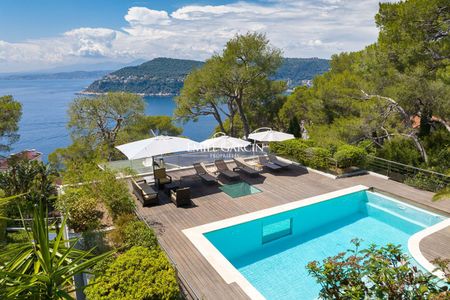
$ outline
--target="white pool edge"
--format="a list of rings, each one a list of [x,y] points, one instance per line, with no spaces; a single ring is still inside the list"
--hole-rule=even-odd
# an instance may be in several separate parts
[[[247,295],[252,299],[256,300],[265,299],[263,295],[240,273],[204,235],[204,233],[262,218],[287,211],[314,204],[349,194],[370,189],[363,185],[358,185],[353,187],[347,188],[324,194],[280,205],[250,213],[210,223],[183,230],[182,231],[205,258],[213,267],[225,281],[228,284],[234,283],[238,284]]]
[[[420,242],[425,238],[449,226],[450,226],[450,218],[449,218],[414,234],[408,240],[408,250],[413,258],[418,263],[429,272],[441,279],[445,279],[445,275],[441,270],[436,270],[436,266],[433,265],[422,253],[420,249]]]

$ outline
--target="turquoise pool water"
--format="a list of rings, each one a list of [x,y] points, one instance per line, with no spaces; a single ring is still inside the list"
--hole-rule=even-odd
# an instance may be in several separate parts
[[[309,261],[320,260],[351,248],[351,240],[356,237],[363,240],[363,247],[373,243],[380,245],[391,243],[400,244],[404,251],[408,254],[407,243],[410,236],[423,229],[444,220],[445,218],[384,196],[367,191],[361,191],[333,199],[218,230],[205,233],[205,237],[228,259],[260,293],[268,299],[316,299],[321,288],[308,273],[305,267]]]

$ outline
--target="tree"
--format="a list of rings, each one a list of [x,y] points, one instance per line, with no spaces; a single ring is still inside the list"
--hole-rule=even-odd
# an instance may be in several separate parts
[[[9,205],[9,216],[14,215],[18,216],[18,212],[15,209],[18,202],[27,213],[32,211],[32,207],[41,202],[48,207],[51,203],[51,198],[56,195],[56,191],[54,181],[58,173],[49,165],[39,161],[32,161],[21,158],[12,158],[7,161],[9,161],[9,169],[4,172],[0,172],[0,189],[4,192],[6,196],[23,195],[14,201],[13,205]]]
[[[442,150],[448,148],[448,143],[431,143],[436,133],[446,131],[446,135],[450,137],[450,128],[448,118],[450,114],[450,75],[448,66],[449,58],[448,52],[449,38],[448,34],[449,6],[442,0],[411,0],[394,3],[381,3],[376,19],[380,32],[377,43],[368,46],[362,51],[333,55],[330,65],[330,71],[315,78],[311,88],[294,92],[279,112],[285,127],[294,114],[302,122],[302,117],[309,135],[321,146],[325,143],[331,144],[342,143],[356,144],[369,140],[378,150],[389,146],[392,140],[409,139],[421,156],[416,166],[435,168],[440,172],[446,173],[446,152]],[[409,147],[398,151],[400,157],[402,151],[411,151]],[[438,138],[443,141],[447,138]],[[376,151],[382,153],[387,151]]]
[[[245,108],[252,107],[252,99],[259,98],[260,94],[261,88],[270,84],[270,78],[282,64],[282,60],[281,51],[269,45],[269,41],[265,35],[257,33],[249,33],[245,35],[239,35],[229,41],[226,46],[220,59],[225,68],[225,76],[219,79],[224,81],[221,86],[224,95],[234,100],[243,125],[244,135],[246,138],[250,133],[250,127]]]
[[[217,121],[221,130],[233,136],[238,135],[234,127],[235,115],[239,115],[244,137],[249,135],[252,122],[257,125],[263,114],[262,112],[269,114],[278,103],[278,95],[286,89],[286,83],[273,81],[270,78],[280,66],[282,62],[281,51],[271,46],[265,35],[257,33],[248,33],[244,35],[238,35],[229,41],[221,54],[215,55],[207,61],[204,66],[188,76],[180,95],[177,99],[177,110],[176,115],[184,119],[196,119],[202,115],[213,115]],[[229,128],[225,128],[225,121],[221,119],[224,114],[227,118]],[[274,117],[278,116],[273,112]]]
[[[401,93],[404,97],[397,95],[402,105],[409,110],[416,110],[417,115],[421,117],[421,127],[427,128],[434,122],[440,122],[450,133],[450,120],[448,120],[450,113],[449,97],[450,93],[449,80],[449,66],[450,54],[449,50],[450,38],[449,34],[450,8],[447,0],[411,0],[397,3],[381,3],[379,11],[375,19],[380,31],[378,39],[378,44],[381,51],[387,53],[387,61],[400,75],[397,80]]]
[[[2,96],[0,99],[0,152],[5,152],[11,150],[11,145],[19,139],[19,135],[17,132],[19,128],[18,126],[22,113],[22,105],[11,96]]]
[[[401,252],[400,246],[388,245],[380,247],[373,245],[366,249],[360,250],[360,240],[356,239],[352,241],[354,249],[340,253],[335,256],[326,258],[321,262],[315,261],[308,263],[307,268],[309,272],[322,287],[319,296],[324,299],[433,299],[440,296],[444,298],[450,296],[447,288],[441,285],[432,274],[423,272],[410,262],[409,257]]]
[[[71,105],[69,109],[69,115],[70,119],[68,125],[71,132],[72,138],[75,141],[79,139],[89,139],[89,141],[94,148],[104,147],[107,159],[112,160],[115,149],[116,141],[120,131],[129,124],[136,122],[136,118],[143,116],[144,110],[144,102],[142,98],[136,95],[125,93],[107,93],[109,94],[99,96],[95,98],[77,98]]]
[[[5,299],[75,299],[69,294],[74,291],[72,279],[75,275],[87,272],[96,264],[111,255],[114,252],[109,252],[93,257],[89,254],[92,250],[86,252],[74,248],[78,239],[65,240],[63,236],[63,230],[59,230],[58,234],[53,240],[49,239],[50,226],[46,218],[46,211],[42,204],[34,208],[31,229],[27,227],[23,220],[23,225],[27,232],[27,241],[13,245],[0,254],[0,298]],[[60,226],[64,227],[65,219]],[[66,244],[71,245],[66,248]]]
[[[91,281],[91,285],[87,287],[85,291],[88,299],[93,300],[113,299],[136,300],[161,299],[180,299],[180,293],[176,278],[176,274],[173,268],[162,251],[154,250],[150,250],[144,247],[136,246],[118,256],[115,260],[106,270],[104,274],[96,277]]]
[[[152,135],[153,132],[156,135],[163,135],[176,136],[180,135],[184,130],[174,124],[174,119],[169,116],[139,116],[134,123],[130,124],[122,130],[117,138],[119,142],[124,143],[141,139],[147,138]]]
[[[279,111],[280,118],[282,121],[285,127],[292,128],[297,131],[297,133],[291,132],[296,136],[306,139],[308,138],[308,131],[306,127],[318,123],[322,123],[325,119],[324,109],[322,100],[314,96],[312,90],[302,86],[296,88],[292,94],[288,96],[286,101]],[[298,126],[298,130],[294,128]]]
[[[213,116],[217,122],[221,131],[232,136],[235,136],[234,119],[236,109],[232,99],[223,96],[220,89],[220,83],[217,78],[224,75],[224,69],[218,57],[212,57],[206,61],[202,68],[192,71],[187,77],[181,90],[180,95],[176,99],[177,107],[175,111],[175,116],[185,122],[190,120],[197,121],[199,117],[209,115]],[[224,116],[229,120],[228,126],[225,125]]]
[[[296,138],[302,137],[301,128],[298,118],[295,116],[293,116],[289,121],[287,132],[294,135]]]

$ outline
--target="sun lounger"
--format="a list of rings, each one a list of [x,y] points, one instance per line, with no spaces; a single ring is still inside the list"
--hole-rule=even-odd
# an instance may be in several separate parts
[[[259,175],[260,172],[249,165],[241,158],[234,158],[234,161],[237,167],[232,170],[238,170],[247,174],[247,175],[254,176]]]
[[[286,168],[293,164],[291,163],[289,163],[279,160],[276,155],[270,154],[269,153],[268,157],[270,161],[271,162],[283,168]]]
[[[132,179],[131,181],[133,188],[133,192],[141,203],[144,205],[142,206],[147,206],[155,204],[159,204],[158,197],[158,192],[143,179],[138,180]]]
[[[207,171],[207,170],[203,163],[194,163],[193,165],[196,172],[199,177],[205,182],[209,184],[212,183],[217,183],[217,178]]]
[[[236,180],[240,178],[240,175],[237,173],[229,169],[224,160],[217,160],[214,162],[218,172],[225,177],[230,180]]]
[[[269,161],[269,159],[265,156],[259,156],[258,159],[259,159],[259,163],[264,167],[273,171],[276,171],[282,169],[282,167]]]

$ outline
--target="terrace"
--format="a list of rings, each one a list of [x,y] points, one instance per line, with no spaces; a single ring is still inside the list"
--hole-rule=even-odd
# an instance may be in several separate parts
[[[188,298],[197,299],[249,299],[248,295],[235,283],[227,284],[225,281],[182,231],[186,229],[288,203],[358,185],[363,185],[373,188],[378,191],[442,215],[450,216],[450,201],[432,202],[433,193],[416,189],[401,183],[393,181],[373,173],[366,175],[337,179],[329,175],[297,165],[293,165],[287,169],[279,172],[264,171],[259,177],[251,177],[241,174],[242,180],[255,187],[262,192],[236,198],[232,198],[225,193],[216,185],[207,185],[194,177],[195,171],[191,168],[184,168],[167,172],[175,179],[183,178],[183,182],[191,188],[192,206],[177,208],[163,192],[159,192],[159,205],[148,207],[144,207],[137,201],[137,213],[148,225],[154,228],[161,245],[176,267],[180,279]],[[431,260],[437,257],[450,258],[448,248],[450,241],[450,227],[446,227],[426,237],[420,241],[420,250],[427,260]],[[234,168],[234,163],[228,163],[230,168]],[[225,180],[221,180],[222,185],[229,182]]]

